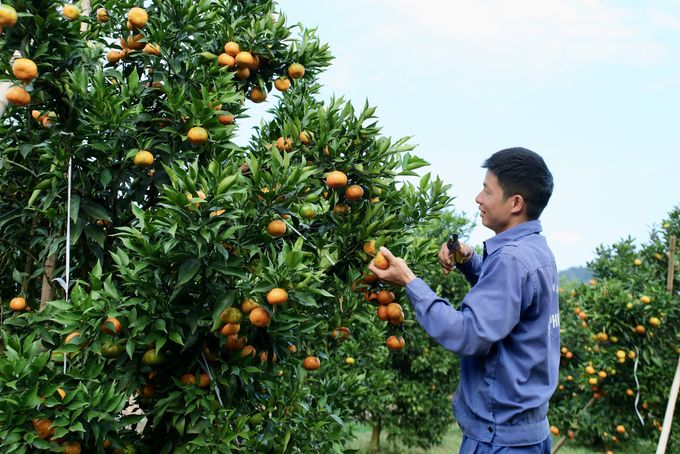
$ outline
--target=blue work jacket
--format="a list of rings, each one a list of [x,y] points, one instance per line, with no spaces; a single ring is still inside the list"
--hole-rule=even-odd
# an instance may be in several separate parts
[[[505,446],[518,446],[539,443],[549,436],[548,403],[557,385],[560,350],[558,283],[554,257],[542,235],[540,221],[534,220],[517,225],[484,242],[484,257],[474,254],[470,262],[458,266],[472,286],[457,310],[435,294],[423,280],[418,278],[408,283],[406,291],[420,324],[440,345],[461,355],[461,379],[453,404],[456,418],[464,434],[479,441]]]

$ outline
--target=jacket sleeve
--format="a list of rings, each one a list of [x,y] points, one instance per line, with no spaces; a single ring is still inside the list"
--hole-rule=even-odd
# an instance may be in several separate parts
[[[477,254],[473,252],[471,259],[467,262],[463,264],[456,264],[456,268],[463,274],[465,278],[470,284],[474,286],[478,281],[481,270],[482,262],[483,262],[482,257]]]
[[[447,349],[464,356],[486,354],[494,343],[506,337],[519,322],[523,298],[531,298],[531,286],[527,271],[514,257],[505,254],[488,258],[486,267],[475,286],[470,290],[463,300],[460,311],[455,309],[445,300],[438,297],[421,278],[413,280],[406,286],[406,293],[416,313],[417,320],[434,340]]]

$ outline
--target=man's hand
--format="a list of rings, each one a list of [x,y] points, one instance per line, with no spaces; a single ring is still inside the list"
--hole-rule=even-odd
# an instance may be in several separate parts
[[[415,274],[410,269],[406,263],[402,258],[395,257],[387,248],[383,246],[379,250],[389,263],[389,267],[385,270],[378,269],[374,264],[373,259],[368,266],[369,270],[377,276],[382,281],[395,285],[404,286],[416,278]]]
[[[446,242],[444,242],[441,247],[438,255],[438,259],[444,273],[444,274],[448,274],[455,264],[464,264],[472,258],[473,251],[471,247],[464,243],[458,243],[461,245],[455,254],[455,263],[454,258],[449,252],[448,246]]]

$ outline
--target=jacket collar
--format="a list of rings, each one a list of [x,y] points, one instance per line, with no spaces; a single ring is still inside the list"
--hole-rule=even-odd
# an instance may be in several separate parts
[[[542,230],[541,224],[539,220],[533,220],[524,222],[498,234],[484,242],[484,246],[485,256],[492,254],[499,249],[525,236],[533,234],[540,233]]]

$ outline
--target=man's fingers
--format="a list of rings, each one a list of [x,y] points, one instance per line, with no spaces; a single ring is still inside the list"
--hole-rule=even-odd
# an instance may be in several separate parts
[[[380,249],[380,251],[383,255],[388,261],[391,261],[395,259],[395,257],[387,247],[383,246],[381,246]]]

